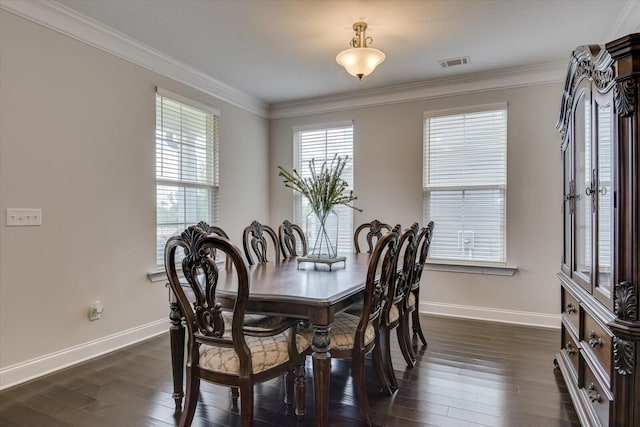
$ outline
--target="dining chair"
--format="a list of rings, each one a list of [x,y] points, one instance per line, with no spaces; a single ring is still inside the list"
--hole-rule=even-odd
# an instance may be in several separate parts
[[[228,235],[221,227],[209,225],[206,221],[201,221],[196,225],[200,228],[205,232],[210,235],[215,235],[229,239]],[[230,258],[227,258],[225,262],[225,266],[228,271],[232,267]],[[216,255],[214,250],[213,256],[215,259]]]
[[[398,240],[400,235],[400,226],[398,225],[386,233],[377,241],[369,261],[366,279],[363,308],[360,317],[343,312],[336,315],[330,329],[329,336],[331,345],[330,352],[332,358],[351,359],[351,374],[355,391],[357,405],[366,425],[372,426],[372,419],[366,387],[365,356],[371,352],[377,379],[383,387],[388,383],[385,374],[379,352],[373,350],[380,345],[380,322],[390,283],[396,280],[394,266],[396,262]],[[314,332],[306,329],[305,333],[309,342]]]
[[[415,221],[412,226],[402,231],[399,238],[396,261],[393,268],[396,273],[395,278],[390,284],[380,323],[380,347],[374,351],[380,351],[384,366],[387,381],[386,390],[389,394],[398,389],[398,384],[391,357],[391,345],[390,336],[392,330],[396,329],[399,346],[404,357],[409,365],[412,355],[409,351],[410,346],[407,340],[408,331],[407,318],[405,314],[406,300],[412,286],[412,278],[414,274],[417,249],[419,226]]]
[[[422,274],[426,261],[433,236],[434,222],[430,221],[427,225],[420,230],[418,237],[419,254],[416,259],[415,270],[413,276],[411,289],[408,294],[405,309],[405,314],[408,325],[409,316],[411,316],[411,326],[414,338],[418,337],[422,343],[423,347],[427,347],[427,342],[421,327],[418,308],[421,279]],[[415,365],[415,356],[411,345],[408,349],[413,361],[412,365]],[[410,342],[410,339],[407,326],[407,341]]]
[[[285,317],[259,314],[255,314],[245,313],[244,322],[245,327],[260,328],[269,328],[274,325],[288,320]],[[201,221],[196,225],[209,235],[215,235],[229,239],[227,233],[221,228],[217,226],[211,226],[205,221]],[[232,398],[233,408],[237,408],[239,393],[238,387],[231,387],[230,395]],[[233,314],[228,311],[223,311],[223,319],[229,324],[231,323]],[[232,263],[230,258],[226,257],[225,267],[227,271],[231,270]],[[289,384],[293,384],[293,378],[288,376],[286,379]],[[214,259],[216,258],[216,251],[212,251]],[[292,404],[291,399],[287,403]]]
[[[364,223],[357,227],[354,233],[354,247],[356,253],[360,253],[359,234],[366,229],[368,229],[366,236],[366,242],[368,246],[368,250],[367,253],[371,253],[376,241],[380,239],[382,235],[382,230],[391,231],[391,226],[376,219],[368,223]],[[362,310],[362,300],[353,304],[350,308],[346,309],[348,313],[359,316]]]
[[[300,256],[307,256],[307,243],[306,238],[302,229],[299,225],[292,223],[288,220],[284,220],[278,229],[278,235],[283,257],[288,258],[299,256],[297,252],[298,240],[299,239],[302,251]]]
[[[304,355],[308,347],[306,338],[296,333],[298,321],[289,319],[265,329],[245,326],[245,316],[249,295],[249,275],[247,267],[238,248],[226,238],[208,234],[197,226],[191,226],[180,235],[170,238],[165,245],[165,268],[171,288],[184,315],[187,329],[186,398],[179,424],[182,427],[191,425],[199,397],[200,379],[239,388],[241,403],[241,423],[244,427],[253,425],[253,415],[254,385],[287,373],[285,381],[287,400],[292,401],[294,393],[287,378],[295,378],[295,396],[304,396]],[[219,271],[212,253],[220,251],[231,260],[232,269],[225,273],[236,276],[238,287],[230,325],[225,320],[220,301],[215,297]],[[184,253],[180,269],[176,264],[176,250],[181,247]],[[183,274],[192,296],[186,295],[184,282],[179,279],[179,271]],[[297,398],[296,405],[304,414],[304,398]]]
[[[374,236],[377,242],[381,238],[383,229],[389,231],[392,229],[391,226],[385,223],[382,223],[376,219],[368,223],[364,223],[357,227],[354,233],[354,242],[355,252],[358,253],[360,252],[359,235],[363,230],[368,229],[366,236],[366,241],[368,245],[368,249],[367,253],[371,253],[374,246]]]
[[[280,263],[280,247],[277,236],[273,229],[269,225],[264,225],[259,222],[254,220],[251,224],[244,229],[243,234],[243,243],[244,253],[249,264],[251,265],[255,264],[252,253],[255,255],[258,263],[262,263],[269,262],[267,255],[268,249],[268,245],[264,234],[268,235],[273,244],[273,251],[276,263]]]

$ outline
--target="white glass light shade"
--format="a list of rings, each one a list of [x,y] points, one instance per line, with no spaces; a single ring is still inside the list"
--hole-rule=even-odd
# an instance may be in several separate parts
[[[373,72],[375,68],[385,60],[385,54],[380,50],[372,48],[352,48],[343,51],[336,56],[336,61],[345,68],[347,72],[354,76],[361,78],[368,75]]]

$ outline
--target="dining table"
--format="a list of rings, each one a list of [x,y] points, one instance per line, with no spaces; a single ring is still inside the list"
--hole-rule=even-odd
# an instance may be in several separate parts
[[[363,298],[370,256],[367,252],[345,254],[344,262],[332,266],[320,263],[300,262],[295,258],[288,258],[278,262],[267,262],[248,266],[250,294],[247,309],[250,313],[293,317],[306,320],[314,331],[311,344],[314,388],[315,426],[328,426],[331,359],[331,344],[329,334],[335,315],[345,310]],[[173,293],[170,289],[169,301],[170,309],[170,334],[174,392],[173,396],[177,409],[181,409],[183,396],[183,379],[185,338],[184,319]],[[224,268],[220,268],[216,296],[224,308],[232,309],[237,293],[237,280],[235,274],[229,274]]]

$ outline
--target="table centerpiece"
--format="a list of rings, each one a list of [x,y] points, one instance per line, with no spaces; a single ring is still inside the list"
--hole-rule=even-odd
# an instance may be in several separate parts
[[[308,162],[310,176],[302,177],[295,168],[290,172],[278,165],[279,176],[283,178],[285,187],[290,188],[304,196],[309,202],[311,212],[307,216],[306,228],[308,248],[307,259],[320,262],[338,260],[337,252],[338,236],[338,218],[334,210],[337,205],[344,205],[361,212],[362,209],[353,206],[352,202],[357,199],[352,190],[347,190],[348,184],[341,175],[348,161],[348,156],[343,158],[336,154],[330,162],[324,161],[318,171],[314,158]]]

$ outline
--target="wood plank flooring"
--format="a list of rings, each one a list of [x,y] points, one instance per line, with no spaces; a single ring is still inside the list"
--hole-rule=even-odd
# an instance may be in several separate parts
[[[408,370],[394,340],[393,362],[401,389],[392,397],[380,394],[371,366],[369,393],[375,424],[382,426],[532,426],[580,426],[560,373],[554,370],[553,359],[560,342],[559,331],[468,320],[422,316],[422,324],[429,343],[427,350],[419,348],[417,366]],[[118,426],[176,426],[178,418],[173,409],[169,340],[168,333],[96,359],[0,392],[0,426],[54,427],[59,426],[97,427]],[[312,426],[314,421],[311,361],[307,360],[307,414],[304,422],[297,422],[293,415],[288,414],[283,403],[284,389],[281,379],[255,386],[255,426]],[[330,421],[332,426],[361,426],[351,382],[348,362],[334,360],[332,364]],[[203,382],[193,426],[239,426],[239,416],[232,411],[228,388]]]

